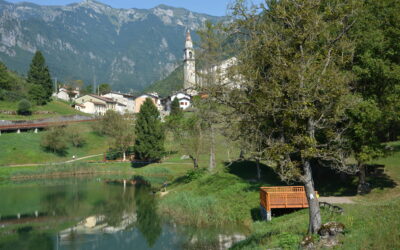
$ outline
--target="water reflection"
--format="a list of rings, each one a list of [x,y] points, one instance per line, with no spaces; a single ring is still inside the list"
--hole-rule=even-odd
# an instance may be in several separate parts
[[[127,186],[107,184],[99,179],[92,180],[72,179],[61,184],[59,180],[55,183],[49,183],[45,185],[23,185],[0,188],[1,201],[0,206],[0,249],[39,249],[43,250],[58,249],[177,249],[226,249],[233,241],[238,241],[241,236],[234,239],[231,233],[221,234],[222,229],[195,229],[176,225],[160,218],[157,212],[157,199],[148,185]]]

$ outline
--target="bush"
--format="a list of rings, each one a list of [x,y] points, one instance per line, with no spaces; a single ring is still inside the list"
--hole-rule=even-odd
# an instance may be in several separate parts
[[[42,137],[41,146],[47,150],[51,151],[60,155],[66,155],[66,152],[68,148],[66,141],[67,141],[65,129],[64,127],[53,127]]]
[[[68,136],[71,143],[74,147],[82,147],[85,145],[86,141],[86,140],[83,136],[81,132],[75,127],[70,127],[68,131]]]
[[[185,176],[185,182],[188,183],[200,178],[206,174],[207,170],[204,168],[197,168],[199,169],[194,169],[188,170]]]
[[[31,115],[32,113],[32,106],[30,102],[28,100],[25,99],[21,100],[18,104],[18,108],[17,113],[20,115]]]

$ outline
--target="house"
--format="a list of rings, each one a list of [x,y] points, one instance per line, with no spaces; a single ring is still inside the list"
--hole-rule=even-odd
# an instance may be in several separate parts
[[[121,113],[121,114],[126,113],[133,113],[135,110],[135,96],[128,94],[117,92],[111,92],[101,96],[108,98],[109,98],[117,102],[117,111]]]
[[[75,104],[75,109],[79,110],[85,113],[93,114],[98,115],[103,115],[109,110],[117,111],[117,106],[118,106],[117,102],[109,98],[91,94],[87,95],[85,95],[76,99],[75,101],[76,105]]]
[[[63,86],[65,87],[61,87],[58,92],[52,95],[61,100],[68,101],[75,100],[80,94],[79,88],[74,89],[72,90],[67,87]]]
[[[180,108],[184,110],[191,106],[191,96],[183,92],[178,92],[171,96],[171,102],[175,100],[176,97],[179,100]]]
[[[160,111],[163,109],[160,98],[158,96],[151,94],[143,94],[139,96],[135,99],[135,104],[134,113],[139,113],[140,111],[141,106],[145,101],[147,98],[151,98],[153,102],[157,107],[159,110]]]
[[[239,89],[242,81],[242,76],[238,74],[235,70],[235,66],[237,65],[238,61],[236,57],[232,57],[227,59],[212,67],[207,69],[200,69],[198,73],[197,80],[197,84],[204,87],[210,84],[218,84],[225,87],[229,89]]]

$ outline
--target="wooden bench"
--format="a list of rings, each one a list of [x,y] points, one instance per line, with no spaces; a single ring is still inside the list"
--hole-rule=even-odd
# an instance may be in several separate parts
[[[278,187],[260,187],[260,205],[261,213],[263,218],[269,221],[272,219],[271,214],[271,210],[274,209],[300,208],[308,208],[308,201],[306,197],[304,186],[280,186]],[[319,194],[316,192],[317,196]]]

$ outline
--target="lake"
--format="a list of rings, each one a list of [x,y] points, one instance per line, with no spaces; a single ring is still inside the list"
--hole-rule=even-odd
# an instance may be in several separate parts
[[[149,185],[142,184],[134,186],[126,186],[115,184],[107,183],[101,178],[76,178],[32,181],[15,183],[0,184],[0,249],[10,249],[14,250],[27,249],[45,250],[50,249],[182,249],[227,249],[235,242],[244,239],[244,229],[237,225],[230,225],[223,228],[196,228],[179,225],[174,223],[157,212],[157,202],[159,198],[153,193]]]

